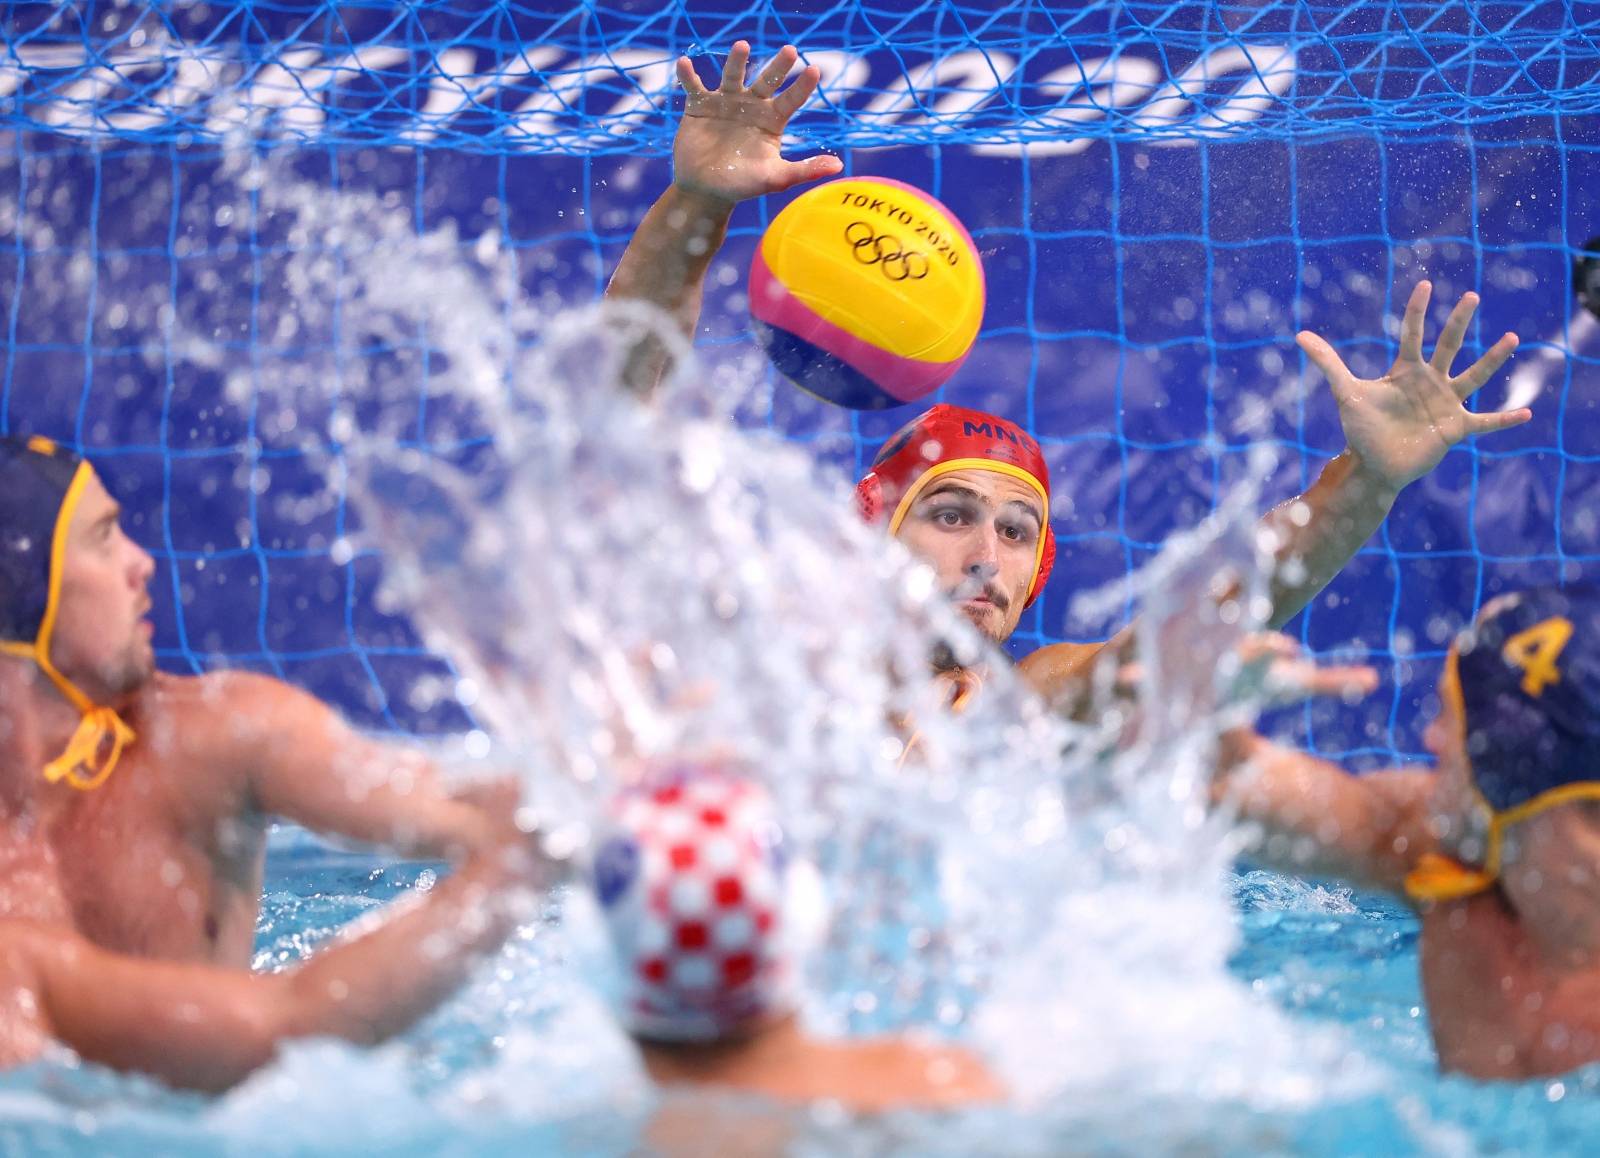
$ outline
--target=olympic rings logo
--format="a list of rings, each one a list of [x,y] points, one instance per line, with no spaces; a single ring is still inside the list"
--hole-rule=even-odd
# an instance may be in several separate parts
[[[893,281],[920,280],[926,277],[929,271],[929,259],[923,252],[906,250],[898,238],[888,234],[878,234],[868,222],[856,221],[846,227],[844,235],[856,260],[866,265],[878,265],[886,277]]]

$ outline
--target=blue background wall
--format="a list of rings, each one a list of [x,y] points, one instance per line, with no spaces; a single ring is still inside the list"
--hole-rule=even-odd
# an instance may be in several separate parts
[[[991,299],[977,351],[941,397],[1024,420],[1045,443],[1054,468],[1062,555],[1049,594],[1025,618],[1014,648],[1105,636],[1122,619],[1075,616],[1072,598],[1138,568],[1173,530],[1193,525],[1245,468],[1244,447],[1265,437],[1282,450],[1267,498],[1291,495],[1343,446],[1331,397],[1291,341],[1301,326],[1319,330],[1361,371],[1379,373],[1393,355],[1387,324],[1420,276],[1436,281],[1435,321],[1468,288],[1485,298],[1465,358],[1514,328],[1546,380],[1529,426],[1452,452],[1434,474],[1405,493],[1385,530],[1290,629],[1316,648],[1370,653],[1386,673],[1381,693],[1357,708],[1306,710],[1281,722],[1306,742],[1364,765],[1421,750],[1417,730],[1448,635],[1490,594],[1529,582],[1579,579],[1600,560],[1600,348],[1546,360],[1540,352],[1568,339],[1573,252],[1600,229],[1595,31],[1559,4],[846,6],[763,2],[752,5],[511,6],[250,4],[197,9],[13,6],[4,32],[13,60],[0,164],[0,281],[7,307],[0,429],[52,433],[92,451],[129,511],[129,529],[156,554],[159,655],[175,671],[229,664],[273,670],[336,700],[363,723],[426,732],[465,724],[459,708],[410,702],[416,675],[444,667],[371,601],[379,560],[334,561],[329,548],[348,525],[344,504],[304,505],[322,484],[252,381],[296,360],[321,365],[339,348],[338,302],[292,301],[285,268],[302,242],[226,173],[218,143],[232,102],[258,105],[257,151],[315,187],[386,194],[421,233],[453,222],[468,249],[486,232],[513,255],[523,296],[544,303],[593,301],[647,206],[670,178],[667,67],[678,52],[696,53],[705,77],[733,38],[750,37],[760,58],[789,40],[820,56],[834,82],[795,123],[796,149],[838,148],[850,173],[885,173],[932,190],[968,224],[985,256]],[[777,427],[853,474],[910,411],[856,417],[818,403],[768,378],[739,421]],[[701,343],[709,367],[754,367],[742,285],[752,244],[781,199],[742,206],[708,298]],[[1084,86],[1040,82],[1075,66],[1180,86],[1115,105],[1096,87],[1081,121],[1059,119]],[[370,351],[416,380],[419,437],[429,436],[430,343]],[[187,333],[212,333],[224,357],[203,367],[180,348]],[[946,63],[891,108],[892,94],[932,60]],[[1192,73],[1231,54],[1245,64],[1209,79]],[[1252,397],[1283,403],[1262,421]],[[230,380],[246,404],[221,401]],[[1504,398],[1504,372],[1483,400]]]

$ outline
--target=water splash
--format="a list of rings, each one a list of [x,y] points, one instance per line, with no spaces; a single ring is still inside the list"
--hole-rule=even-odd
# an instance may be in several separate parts
[[[454,667],[483,731],[470,754],[521,770],[536,806],[576,841],[606,791],[653,759],[690,752],[739,761],[773,793],[796,845],[820,866],[833,908],[827,947],[810,966],[807,1019],[824,1031],[925,1028],[978,1041],[1019,1095],[1021,1115],[1006,1130],[1018,1151],[1052,1152],[1064,1137],[1124,1137],[1137,1116],[1152,1147],[1190,1138],[1259,1138],[1257,1112],[1287,1113],[1344,1099],[1372,1074],[1333,1034],[1307,1034],[1252,997],[1225,968],[1236,937],[1223,881],[1226,830],[1202,805],[1210,721],[1222,701],[1227,653],[1259,611],[1253,492],[1241,493],[1196,534],[1173,544],[1141,582],[1143,703],[1153,706],[1131,744],[1116,727],[1074,728],[1050,717],[1001,664],[970,713],[949,717],[927,675],[939,645],[973,658],[981,644],[905,552],[853,518],[843,480],[822,474],[799,446],[719,420],[739,399],[696,379],[690,354],[656,316],[612,309],[552,317],[519,302],[506,255],[416,223],[375,196],[317,192],[285,172],[266,178],[247,167],[252,211],[295,242],[282,270],[285,300],[273,325],[335,311],[331,341],[290,365],[240,365],[214,334],[180,327],[170,346],[183,365],[222,376],[238,409],[324,466],[327,490],[294,500],[307,518],[351,505],[335,556],[381,551],[387,608],[404,614]],[[568,1090],[616,1081],[625,1043],[570,1028],[585,1021],[581,955],[560,930],[514,950],[445,1017],[453,1033],[512,1018],[478,1063],[445,1062],[422,1098],[401,1071],[411,1042],[374,1054],[306,1045],[207,1112],[205,1130],[240,1139],[266,1131],[303,1090],[361,1089],[367,1105],[343,1123],[389,1116],[414,1144],[439,1145],[475,1107],[498,1117],[488,1131],[562,1126],[550,1101],[517,1102],[517,1086]],[[650,408],[614,388],[632,336],[647,331],[677,346],[680,371]],[[995,1137],[982,1114],[953,1134],[914,1117],[892,1127],[905,1149],[970,1149]],[[297,1145],[339,1147],[344,1110],[304,1102]],[[1230,621],[1207,593],[1220,572],[1243,583]],[[817,1135],[861,1146],[876,1127],[810,1122]],[[273,500],[266,459],[255,459],[250,485]],[[921,732],[915,756],[906,754],[906,718]]]
[[[1255,489],[1239,489],[1199,531],[1176,539],[1140,580],[1143,719],[1132,744],[1116,729],[1073,729],[1049,717],[1001,667],[975,709],[957,720],[937,709],[927,660],[942,641],[971,654],[978,645],[918,566],[852,517],[841,480],[825,478],[797,446],[725,425],[680,346],[680,372],[652,408],[614,388],[631,336],[662,324],[643,312],[603,310],[542,321],[537,344],[514,342],[502,373],[470,376],[455,399],[478,414],[483,433],[467,466],[385,439],[382,424],[343,434],[354,499],[387,563],[391,596],[471,680],[498,752],[528,769],[530,790],[579,829],[607,790],[656,758],[703,752],[744,764],[779,801],[797,846],[821,867],[835,907],[828,946],[811,970],[810,1021],[826,1031],[913,1026],[976,1035],[1027,1105],[1094,1100],[1138,1084],[1143,1099],[1300,1108],[1355,1090],[1366,1073],[1329,1034],[1316,1045],[1252,998],[1225,972],[1235,935],[1222,881],[1231,846],[1204,804],[1212,720],[1225,703],[1232,648],[1265,614]],[[419,324],[410,294],[346,300],[346,330],[403,333]],[[474,319],[471,295],[455,295],[456,326],[428,328],[450,364],[474,364],[451,348],[505,317]],[[383,402],[388,382],[374,379],[356,409]],[[906,717],[922,731],[915,759],[905,759]],[[1222,578],[1238,589],[1219,601]]]

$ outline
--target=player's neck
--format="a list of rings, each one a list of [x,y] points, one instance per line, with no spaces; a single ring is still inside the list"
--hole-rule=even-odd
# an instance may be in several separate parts
[[[1502,891],[1521,922],[1527,936],[1545,962],[1558,968],[1600,969],[1600,912],[1595,911],[1594,898],[1600,887],[1600,829],[1573,816],[1551,817],[1550,831],[1537,843],[1524,840],[1522,854],[1503,874]]]
[[[791,1056],[796,1044],[804,1038],[794,1017],[787,1017],[746,1036],[707,1043],[681,1044],[640,1043],[647,1071],[655,1082],[665,1084],[715,1085],[746,1089],[756,1087],[771,1065]]]
[[[5,752],[7,766],[14,757],[25,766],[41,767],[67,746],[81,723],[81,713],[31,660],[7,657],[0,664],[0,734],[6,734],[0,749]]]
[[[0,817],[12,821],[36,813],[45,784],[39,770],[66,745],[78,725],[79,715],[51,685],[31,661],[6,657],[0,660]]]
[[[958,680],[975,679],[979,682],[984,682],[988,679],[990,665],[987,659],[958,660],[953,650],[946,645],[941,643],[935,647],[929,659],[931,672],[936,678],[945,677]]]

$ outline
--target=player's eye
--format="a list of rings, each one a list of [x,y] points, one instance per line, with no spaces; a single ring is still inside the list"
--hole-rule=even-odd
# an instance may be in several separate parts
[[[942,505],[930,509],[925,516],[936,525],[948,527],[954,527],[959,526],[966,522],[968,515],[963,507],[952,505]]]

